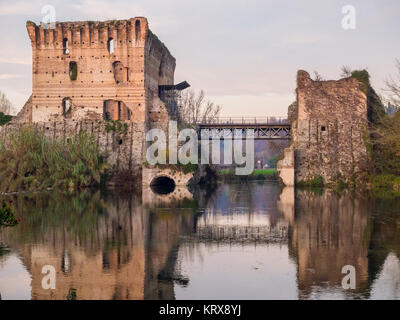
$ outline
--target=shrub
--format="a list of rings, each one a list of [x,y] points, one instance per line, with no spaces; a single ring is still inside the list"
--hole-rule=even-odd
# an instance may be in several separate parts
[[[2,112],[0,112],[0,126],[5,125],[7,123],[12,120],[12,116],[10,115],[6,115]]]
[[[75,188],[91,186],[96,184],[100,184],[101,176],[106,167],[100,154],[98,146],[94,137],[83,131],[74,137],[68,142],[56,139],[52,140],[46,139],[43,133],[37,131],[33,128],[29,127],[24,127],[17,132],[10,135],[6,142],[0,144],[0,192],[12,192],[26,190],[41,190],[54,187],[69,188]]]
[[[126,134],[128,130],[128,125],[125,123],[123,123],[119,120],[107,120],[105,123],[105,129],[107,133],[111,131],[122,134]]]
[[[2,206],[0,208],[0,225],[7,226],[12,226],[18,224],[18,220],[15,218],[14,213],[12,209],[7,203],[3,202]]]
[[[374,177],[374,187],[377,188],[384,188],[399,189],[400,185],[400,177],[390,174],[381,174],[383,175],[378,175]]]

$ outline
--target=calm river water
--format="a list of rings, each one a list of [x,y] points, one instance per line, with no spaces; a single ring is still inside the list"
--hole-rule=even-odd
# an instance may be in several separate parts
[[[379,299],[400,299],[400,199],[371,199],[346,193],[339,195],[329,191],[316,192],[298,191],[288,188],[282,190],[273,182],[254,182],[238,184],[223,184],[212,192],[197,190],[193,195],[185,189],[177,189],[171,194],[157,195],[150,189],[144,189],[142,197],[114,191],[100,192],[89,191],[68,195],[53,193],[15,195],[3,199],[12,200],[18,218],[23,219],[17,227],[0,228],[0,293],[2,299]],[[56,289],[43,289],[42,284],[42,268],[47,265],[54,266],[56,273]],[[345,264],[355,267],[355,289],[342,289],[342,268]]]

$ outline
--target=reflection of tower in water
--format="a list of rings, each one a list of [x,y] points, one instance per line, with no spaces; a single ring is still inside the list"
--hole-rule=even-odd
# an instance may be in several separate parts
[[[21,255],[23,263],[31,276],[31,299],[136,299],[173,297],[173,285],[169,286],[159,279],[159,274],[171,264],[171,254],[177,249],[180,234],[192,229],[192,209],[155,208],[151,209],[144,208],[134,195],[114,194],[104,196],[99,193],[88,194],[77,196],[68,196],[51,194],[43,195],[29,195],[29,201],[19,194],[15,199],[16,211],[23,221],[31,221],[1,234],[1,239]],[[56,270],[56,290],[43,290],[41,283],[43,277],[42,270],[43,265],[53,265]],[[30,240],[25,244],[26,239]]]
[[[325,190],[320,196],[309,191],[301,191],[297,190],[295,203],[296,217],[290,232],[289,251],[293,259],[297,261],[299,298],[324,298],[343,297],[347,295],[362,295],[368,285],[368,260],[369,232],[369,210],[368,202],[363,199],[355,198],[347,192],[341,195]],[[341,273],[342,268],[347,265],[355,266],[356,272],[356,289],[352,291],[346,291],[342,289],[342,280],[345,275]],[[323,296],[329,292],[329,296]]]

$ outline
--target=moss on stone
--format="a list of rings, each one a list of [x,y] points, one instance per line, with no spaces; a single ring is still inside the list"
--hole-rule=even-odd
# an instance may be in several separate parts
[[[301,180],[296,181],[296,186],[302,188],[300,187],[311,188],[320,188],[324,187],[324,184],[323,177],[319,175],[311,179],[307,179]]]
[[[125,135],[126,135],[128,131],[128,127],[127,123],[123,123],[119,120],[107,120],[105,123],[105,129],[107,133],[111,131]]]

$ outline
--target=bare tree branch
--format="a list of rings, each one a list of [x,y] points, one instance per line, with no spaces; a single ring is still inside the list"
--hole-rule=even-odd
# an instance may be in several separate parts
[[[342,66],[341,71],[341,77],[345,78],[346,76],[346,78],[351,76],[352,75],[352,71],[350,67],[348,66]]]
[[[314,71],[314,77],[315,79],[313,80],[318,81],[324,81],[324,79],[321,74],[320,74],[316,71]]]
[[[6,97],[4,93],[0,91],[0,112],[5,113],[3,114],[9,115],[13,113],[14,109],[13,105],[12,104]]]
[[[180,100],[180,104],[178,107],[179,116],[180,120],[183,125],[194,125],[200,122],[208,121],[214,118],[218,117],[221,110],[221,106],[217,105],[210,101],[205,99],[205,95],[202,89],[197,96],[193,90],[190,90],[183,93]]]
[[[386,85],[385,91],[388,92],[388,98],[389,102],[395,106],[396,108],[400,108],[400,60],[396,59],[395,65],[396,69],[396,75],[394,76],[390,75],[385,81],[385,85]]]

